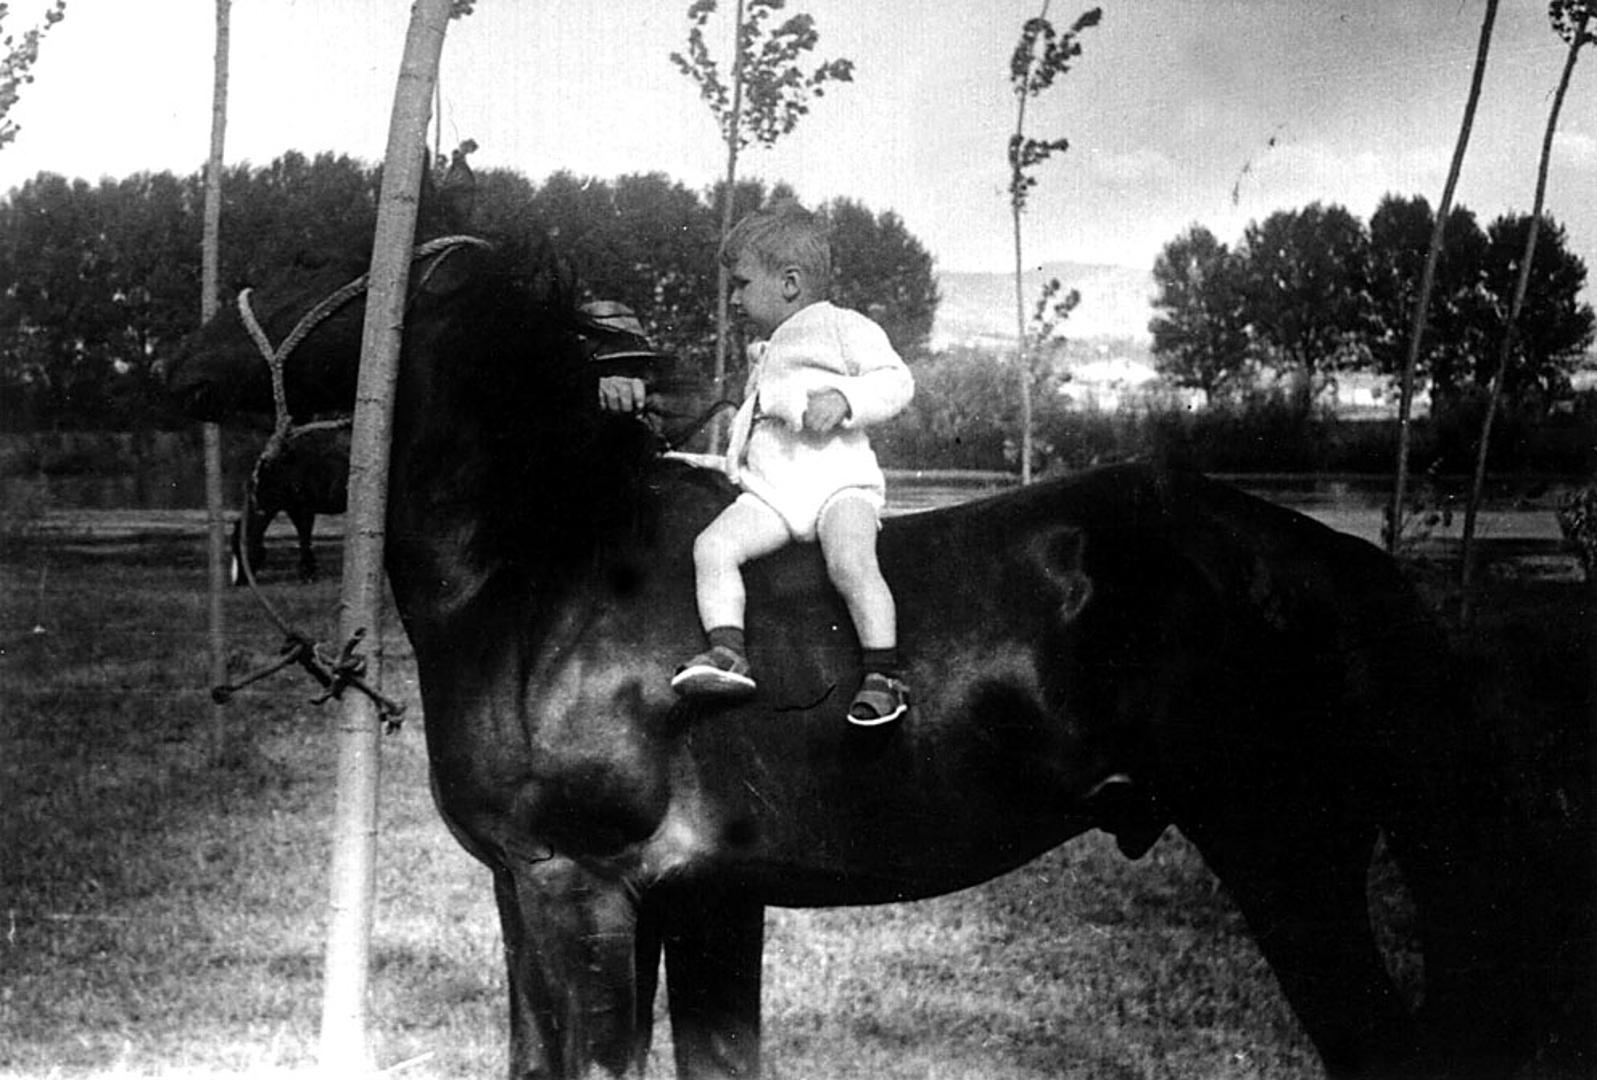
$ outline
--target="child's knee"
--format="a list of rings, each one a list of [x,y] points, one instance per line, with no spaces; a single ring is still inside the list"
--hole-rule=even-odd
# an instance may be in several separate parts
[[[743,552],[735,537],[725,531],[711,528],[704,531],[695,539],[693,550],[695,566],[701,570],[707,568],[714,569],[735,568],[741,565]]]
[[[693,546],[693,559],[697,567],[718,565],[724,557],[726,543],[707,529],[696,537]]]
[[[829,577],[837,588],[846,594],[856,594],[871,587],[880,576],[873,545],[834,545],[826,548],[824,554]]]

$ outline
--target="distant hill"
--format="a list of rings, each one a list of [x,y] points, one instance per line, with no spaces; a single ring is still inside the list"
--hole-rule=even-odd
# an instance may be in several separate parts
[[[1061,330],[1065,337],[1080,341],[1090,339],[1132,339],[1139,343],[1149,342],[1148,323],[1152,314],[1150,299],[1155,289],[1150,271],[1131,267],[1060,262],[1047,264],[1024,275],[1024,293],[1028,319],[1046,279],[1057,277],[1065,290],[1076,289],[1081,295],[1080,303]],[[1005,273],[938,271],[937,276],[942,299],[933,329],[931,343],[935,349],[959,344],[975,345],[1013,342],[1015,331],[1015,309],[1013,276]]]

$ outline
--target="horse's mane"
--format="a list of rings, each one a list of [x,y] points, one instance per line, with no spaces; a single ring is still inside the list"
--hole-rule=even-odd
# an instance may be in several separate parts
[[[607,415],[598,408],[598,373],[587,360],[577,333],[578,282],[572,269],[545,238],[497,238],[491,247],[450,256],[470,260],[467,276],[440,301],[436,312],[449,323],[442,347],[406,360],[447,367],[430,375],[426,409],[438,411],[416,458],[429,473],[426,485],[457,514],[473,515],[477,523],[475,556],[504,566],[525,566],[535,553],[567,558],[592,551],[595,544],[649,530],[655,499],[644,477],[658,464],[661,447],[649,428],[629,417]],[[414,319],[427,319],[434,310],[418,303]]]

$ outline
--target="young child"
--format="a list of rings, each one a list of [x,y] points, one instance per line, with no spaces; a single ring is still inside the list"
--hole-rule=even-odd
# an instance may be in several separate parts
[[[863,650],[864,678],[847,714],[851,724],[871,726],[897,721],[909,708],[909,692],[900,675],[894,600],[878,566],[875,546],[886,483],[863,428],[896,415],[913,396],[913,378],[879,326],[862,315],[827,302],[832,253],[824,224],[796,204],[784,202],[743,218],[729,235],[720,257],[731,270],[731,304],[767,340],[752,345],[746,395],[732,423],[726,470],[743,491],[697,538],[694,549],[697,604],[710,647],[677,670],[671,685],[683,694],[740,695],[756,688],[745,653],[743,563],[773,552],[794,540],[819,540],[830,578],[848,606]]]

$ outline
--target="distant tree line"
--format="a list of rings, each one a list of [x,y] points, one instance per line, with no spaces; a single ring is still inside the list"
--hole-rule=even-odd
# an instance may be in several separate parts
[[[1195,225],[1166,245],[1154,264],[1155,315],[1150,324],[1156,366],[1171,383],[1205,391],[1212,402],[1255,390],[1262,376],[1276,376],[1305,410],[1339,372],[1360,371],[1397,375],[1408,351],[1412,313],[1435,217],[1426,199],[1388,195],[1366,225],[1341,206],[1313,203],[1300,210],[1280,211],[1248,226],[1236,248],[1229,248],[1204,227]],[[1505,214],[1482,229],[1471,211],[1457,206],[1448,216],[1418,377],[1428,380],[1434,408],[1445,410],[1482,389],[1492,377],[1531,217]],[[1578,299],[1588,270],[1567,248],[1563,227],[1544,215],[1519,330],[1519,350],[1505,381],[1504,392],[1516,403],[1548,405],[1568,394],[1571,376],[1593,340],[1594,311]]]
[[[0,201],[0,428],[129,430],[182,422],[168,412],[156,374],[159,363],[199,321],[202,177],[161,172],[91,183],[42,172]],[[440,166],[436,190],[424,194],[419,236],[466,230],[489,239],[545,232],[576,270],[586,298],[619,300],[634,309],[654,343],[692,365],[707,365],[713,350],[720,191],[696,192],[655,172],[605,180],[558,172],[537,184],[511,170],[483,170],[465,195]],[[265,166],[235,165],[223,177],[221,276],[226,297],[301,261],[369,252],[381,169],[342,155],[288,153]],[[847,198],[823,206],[834,227],[837,300],[875,317],[906,356],[925,347],[939,300],[931,257],[893,211],[874,212]],[[734,209],[740,214],[791,191],[744,180],[734,190]]]

